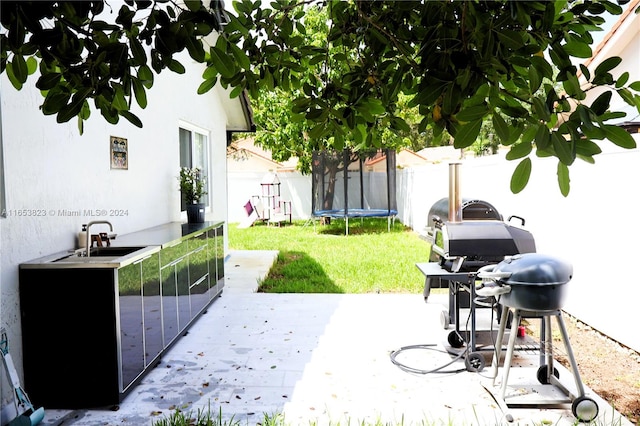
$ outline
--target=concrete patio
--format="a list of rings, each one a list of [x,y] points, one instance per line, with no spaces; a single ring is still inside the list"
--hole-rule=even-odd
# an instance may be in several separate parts
[[[440,314],[448,295],[434,294],[426,304],[421,294],[264,294],[255,292],[258,280],[266,275],[278,252],[272,251],[232,251],[226,263],[226,285],[222,295],[130,393],[119,406],[74,411],[46,409],[42,425],[150,425],[177,410],[194,413],[204,409],[245,426],[263,424],[264,415],[283,414],[288,425],[404,424],[507,425],[504,413],[490,391],[497,395],[489,366],[478,373],[466,371],[463,360],[452,361],[454,357],[447,349],[447,332],[440,324]],[[564,395],[555,387],[537,383],[538,354],[518,353],[509,380],[508,394],[531,394],[554,401]],[[572,425],[577,421],[565,403],[561,408],[512,408],[508,411],[518,425]],[[632,425],[587,388],[587,395],[597,401],[600,411],[596,424]],[[410,373],[391,362],[390,353],[416,345],[425,345],[415,350],[402,350],[395,360],[414,370]],[[557,364],[561,377],[572,381],[572,374]],[[442,367],[438,372],[427,372]],[[92,386],[88,375],[87,386]]]

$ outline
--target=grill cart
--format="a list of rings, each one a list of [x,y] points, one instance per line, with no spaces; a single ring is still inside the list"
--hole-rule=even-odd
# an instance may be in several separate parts
[[[495,307],[494,300],[490,297],[486,300],[480,300],[475,292],[476,275],[479,268],[502,261],[507,256],[522,253],[535,252],[535,243],[532,235],[521,227],[509,223],[516,217],[524,226],[524,219],[512,215],[506,223],[494,206],[483,200],[464,200],[460,198],[459,183],[459,163],[451,163],[449,170],[449,197],[441,199],[432,206],[429,212],[427,230],[425,238],[431,247],[430,262],[417,264],[418,269],[425,275],[424,298],[426,303],[432,288],[440,287],[449,288],[449,310],[443,312],[441,318],[442,325],[447,330],[452,322],[456,328],[448,335],[448,342],[454,348],[461,348],[467,343],[466,367],[470,371],[480,371],[484,366],[484,357],[477,352],[476,331],[476,309],[480,307]],[[463,321],[460,315],[460,308],[470,308],[470,331],[465,339],[462,332]],[[504,321],[498,315],[497,322],[506,323],[508,319]]]

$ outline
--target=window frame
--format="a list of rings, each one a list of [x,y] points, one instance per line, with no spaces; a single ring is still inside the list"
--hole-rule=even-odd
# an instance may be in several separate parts
[[[207,210],[211,203],[211,197],[210,193],[211,183],[211,179],[210,142],[211,138],[210,131],[192,124],[180,121],[178,128],[178,143],[180,167],[200,167],[206,180],[206,193],[203,197],[203,202]],[[188,132],[189,136],[189,141],[188,153],[183,148],[183,144],[187,141],[183,141],[183,132]],[[181,213],[186,210],[184,200],[181,195]],[[201,146],[197,145],[201,142]]]

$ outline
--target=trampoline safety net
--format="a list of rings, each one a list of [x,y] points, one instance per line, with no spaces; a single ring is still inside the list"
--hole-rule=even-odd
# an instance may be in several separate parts
[[[396,187],[396,159],[394,150],[381,150],[365,152],[352,152],[348,150],[341,151],[317,151],[313,153],[312,166],[312,216],[317,217],[347,218],[352,217],[393,217],[397,216]]]

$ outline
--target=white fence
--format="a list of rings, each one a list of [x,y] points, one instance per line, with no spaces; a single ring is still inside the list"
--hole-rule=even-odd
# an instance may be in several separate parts
[[[525,218],[525,228],[533,234],[538,252],[561,257],[573,264],[574,274],[569,286],[567,301],[564,310],[626,346],[640,352],[640,333],[636,332],[634,311],[638,308],[637,290],[638,280],[633,263],[640,258],[640,226],[636,221],[638,214],[636,197],[640,180],[640,149],[630,150],[617,150],[599,155],[594,166],[578,160],[571,168],[571,193],[565,198],[559,192],[556,175],[556,159],[535,159],[530,184],[519,194],[510,193],[509,184],[516,162],[507,161],[500,155],[464,160],[460,169],[460,186],[462,197],[487,201],[498,209],[506,221],[511,214]],[[428,210],[438,199],[448,196],[448,163],[443,163],[397,170],[397,201],[400,221],[418,232],[424,231]],[[251,196],[260,194],[260,182],[264,173],[229,173],[229,222],[239,222],[246,216],[242,207]],[[282,199],[292,201],[294,219],[309,219],[311,212],[311,178],[297,173],[280,173]]]

